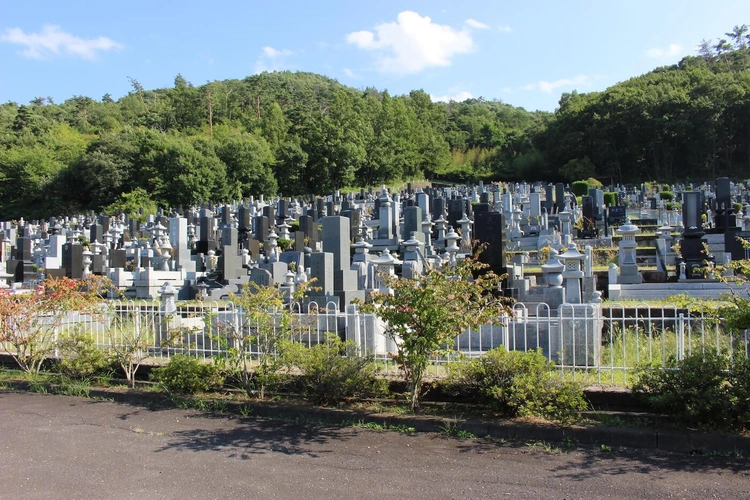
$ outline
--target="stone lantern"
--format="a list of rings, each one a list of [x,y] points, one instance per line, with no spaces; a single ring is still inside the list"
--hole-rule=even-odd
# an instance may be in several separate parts
[[[0,268],[0,289],[5,289],[9,288],[9,284],[10,280],[14,278],[14,275],[7,273],[4,269]]]
[[[160,248],[161,257],[160,270],[163,271],[170,271],[169,266],[171,258],[171,252],[173,249],[168,239],[165,239],[162,244]]]
[[[291,226],[284,220],[282,223],[277,226],[280,232],[279,237],[283,239],[290,239],[290,235],[289,230]]]
[[[617,229],[617,232],[623,235],[619,245],[619,256],[620,276],[618,279],[618,284],[638,284],[642,283],[642,278],[638,270],[636,259],[636,248],[637,244],[634,236],[641,231],[637,226],[633,225],[627,216],[624,224]]]
[[[201,282],[195,285],[196,291],[196,300],[201,301],[205,301],[208,297],[208,293],[209,285],[204,282]]]
[[[380,274],[384,276],[391,276],[395,275],[395,265],[402,262],[392,256],[387,248],[383,252],[381,256],[371,261],[373,265],[377,266],[377,269]],[[379,293],[393,294],[393,290],[387,287],[385,282],[382,278],[378,280],[379,282]]]
[[[355,252],[352,258],[352,262],[351,269],[357,272],[358,280],[358,288],[362,290],[367,289],[370,281],[370,277],[368,273],[369,251],[372,245],[360,238],[357,242],[351,245]]]
[[[438,233],[437,234],[436,247],[440,249],[444,249],[446,245],[445,239],[447,226],[448,225],[442,214],[441,214],[439,218],[435,221],[435,225],[437,228]]]
[[[542,271],[545,278],[545,282],[549,288],[550,287],[561,288],[563,281],[562,273],[564,269],[564,264],[560,262],[558,258],[559,252],[553,248],[550,252],[549,258],[547,262],[541,266]]]
[[[278,235],[272,229],[268,236],[269,244],[269,249],[268,262],[277,262],[278,260],[277,250],[278,246]]]
[[[92,253],[88,248],[82,252],[82,263],[83,267],[82,272],[82,276],[85,277],[89,276],[91,273],[90,267],[93,261],[92,258]]]
[[[456,242],[460,239],[460,237],[451,226],[448,233],[445,237],[446,245],[445,249],[449,256],[449,262],[453,265],[457,264],[456,255],[460,250]]]
[[[562,276],[565,280],[566,298],[566,302],[572,304],[578,304],[582,303],[582,289],[581,284],[584,274],[582,267],[585,255],[579,252],[574,243],[570,243],[567,251],[558,257],[564,262],[564,269]]]
[[[464,212],[461,219],[456,222],[460,224],[462,236],[463,243],[466,249],[470,250],[471,246],[471,226],[473,223],[473,221],[467,217],[466,213]]]
[[[520,224],[523,214],[523,212],[516,206],[511,213],[512,217],[511,240],[516,241],[522,238],[523,234],[520,228]]]
[[[415,237],[415,232],[412,232],[411,238],[401,243],[404,247],[404,260],[402,270],[402,277],[411,279],[416,278],[422,274],[422,263],[419,258],[418,250],[420,243]]]

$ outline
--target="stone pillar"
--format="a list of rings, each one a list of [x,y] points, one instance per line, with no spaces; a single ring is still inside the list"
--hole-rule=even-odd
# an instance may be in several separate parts
[[[672,235],[671,237],[672,226],[666,225],[657,229],[658,238],[656,243],[658,248],[657,259],[657,270],[661,272],[667,272],[669,266],[674,264],[674,256],[671,249],[672,243]]]
[[[640,229],[631,223],[629,218],[626,217],[625,223],[616,230],[623,236],[619,246],[619,254],[620,276],[618,280],[619,284],[638,284],[642,283],[642,277],[639,272],[636,261],[636,247],[635,234],[639,233]]]

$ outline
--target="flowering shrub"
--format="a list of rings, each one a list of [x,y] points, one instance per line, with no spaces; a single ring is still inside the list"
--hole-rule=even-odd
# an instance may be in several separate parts
[[[58,329],[69,313],[76,312],[84,314],[94,312],[101,303],[101,292],[109,288],[109,280],[99,276],[91,276],[81,280],[74,280],[67,278],[49,278],[33,290],[13,294],[10,290],[0,290],[0,352],[6,352],[13,357],[21,369],[28,373],[37,373],[45,359],[54,351]]]
[[[372,302],[362,305],[362,311],[374,313],[386,322],[386,335],[397,343],[397,352],[392,356],[404,374],[410,393],[410,402],[412,409],[416,409],[419,405],[426,368],[431,358],[449,353],[454,339],[469,328],[476,328],[484,324],[498,323],[503,313],[511,313],[508,299],[499,295],[502,277],[490,272],[482,274],[488,266],[473,259],[467,259],[441,270],[429,270],[424,275],[414,279],[399,278],[386,275],[381,276],[387,287],[393,290],[394,294],[373,293]]]

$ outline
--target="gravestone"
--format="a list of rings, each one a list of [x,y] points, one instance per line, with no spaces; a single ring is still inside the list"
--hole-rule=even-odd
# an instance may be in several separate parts
[[[457,221],[461,219],[464,213],[464,203],[462,199],[450,199],[448,206],[448,221],[451,226],[455,229],[461,229]]]
[[[276,212],[275,208],[271,205],[267,205],[263,207],[262,213],[265,218],[266,216],[267,223],[269,226],[275,224],[276,218]]]
[[[112,268],[125,269],[127,262],[127,251],[124,249],[116,249],[109,252],[109,267]]]
[[[546,184],[545,187],[545,200],[543,205],[546,210],[548,214],[552,214],[555,204],[555,187],[551,184]]]
[[[255,232],[254,239],[259,242],[264,243],[268,241],[269,231],[269,223],[270,219],[266,215],[262,216],[256,216],[254,220],[255,222]]]
[[[65,275],[72,279],[81,279],[83,271],[83,245],[67,243],[63,245],[63,265],[65,269]]]
[[[563,183],[556,183],[555,186],[555,209],[556,213],[559,213],[565,210],[565,189]]]
[[[17,282],[26,282],[37,278],[35,267],[33,263],[32,243],[30,238],[22,236],[16,239],[15,259],[18,263],[15,269],[15,276],[14,280]]]
[[[433,219],[437,219],[444,215],[445,211],[445,199],[441,197],[437,197],[432,200],[432,215]]]
[[[474,226],[474,230],[475,238],[481,243],[488,245],[479,256],[480,261],[489,265],[491,270],[496,274],[500,275],[505,274],[506,270],[505,255],[503,247],[503,234],[505,223],[503,214],[496,212],[481,212],[476,215]]]
[[[418,206],[410,206],[405,209],[404,214],[404,219],[402,235],[401,236],[403,240],[408,240],[412,235],[412,233],[416,232],[414,238],[423,243],[424,241],[424,234],[422,231],[422,219],[423,221],[422,209]]]

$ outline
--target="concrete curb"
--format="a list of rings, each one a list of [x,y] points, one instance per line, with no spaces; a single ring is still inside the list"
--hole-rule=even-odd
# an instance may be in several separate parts
[[[654,449],[672,452],[710,454],[739,454],[750,457],[750,437],[746,436],[664,428],[645,429],[624,427],[608,427],[591,425],[559,426],[553,424],[531,423],[511,420],[495,421],[415,415],[388,414],[294,404],[255,401],[241,402],[221,400],[226,404],[226,412],[237,415],[247,415],[251,418],[267,418],[288,420],[318,425],[360,422],[377,424],[393,428],[412,428],[417,432],[442,432],[448,426],[470,433],[480,438],[489,436],[493,438],[519,441],[572,442],[581,446],[598,446]],[[153,393],[129,389],[90,388],[88,396],[92,398],[107,399],[120,403],[143,406],[174,407],[174,403],[163,393]],[[20,381],[7,381],[4,386],[12,390],[29,391],[32,383]],[[36,384],[47,388],[52,394],[58,386],[54,384]]]

